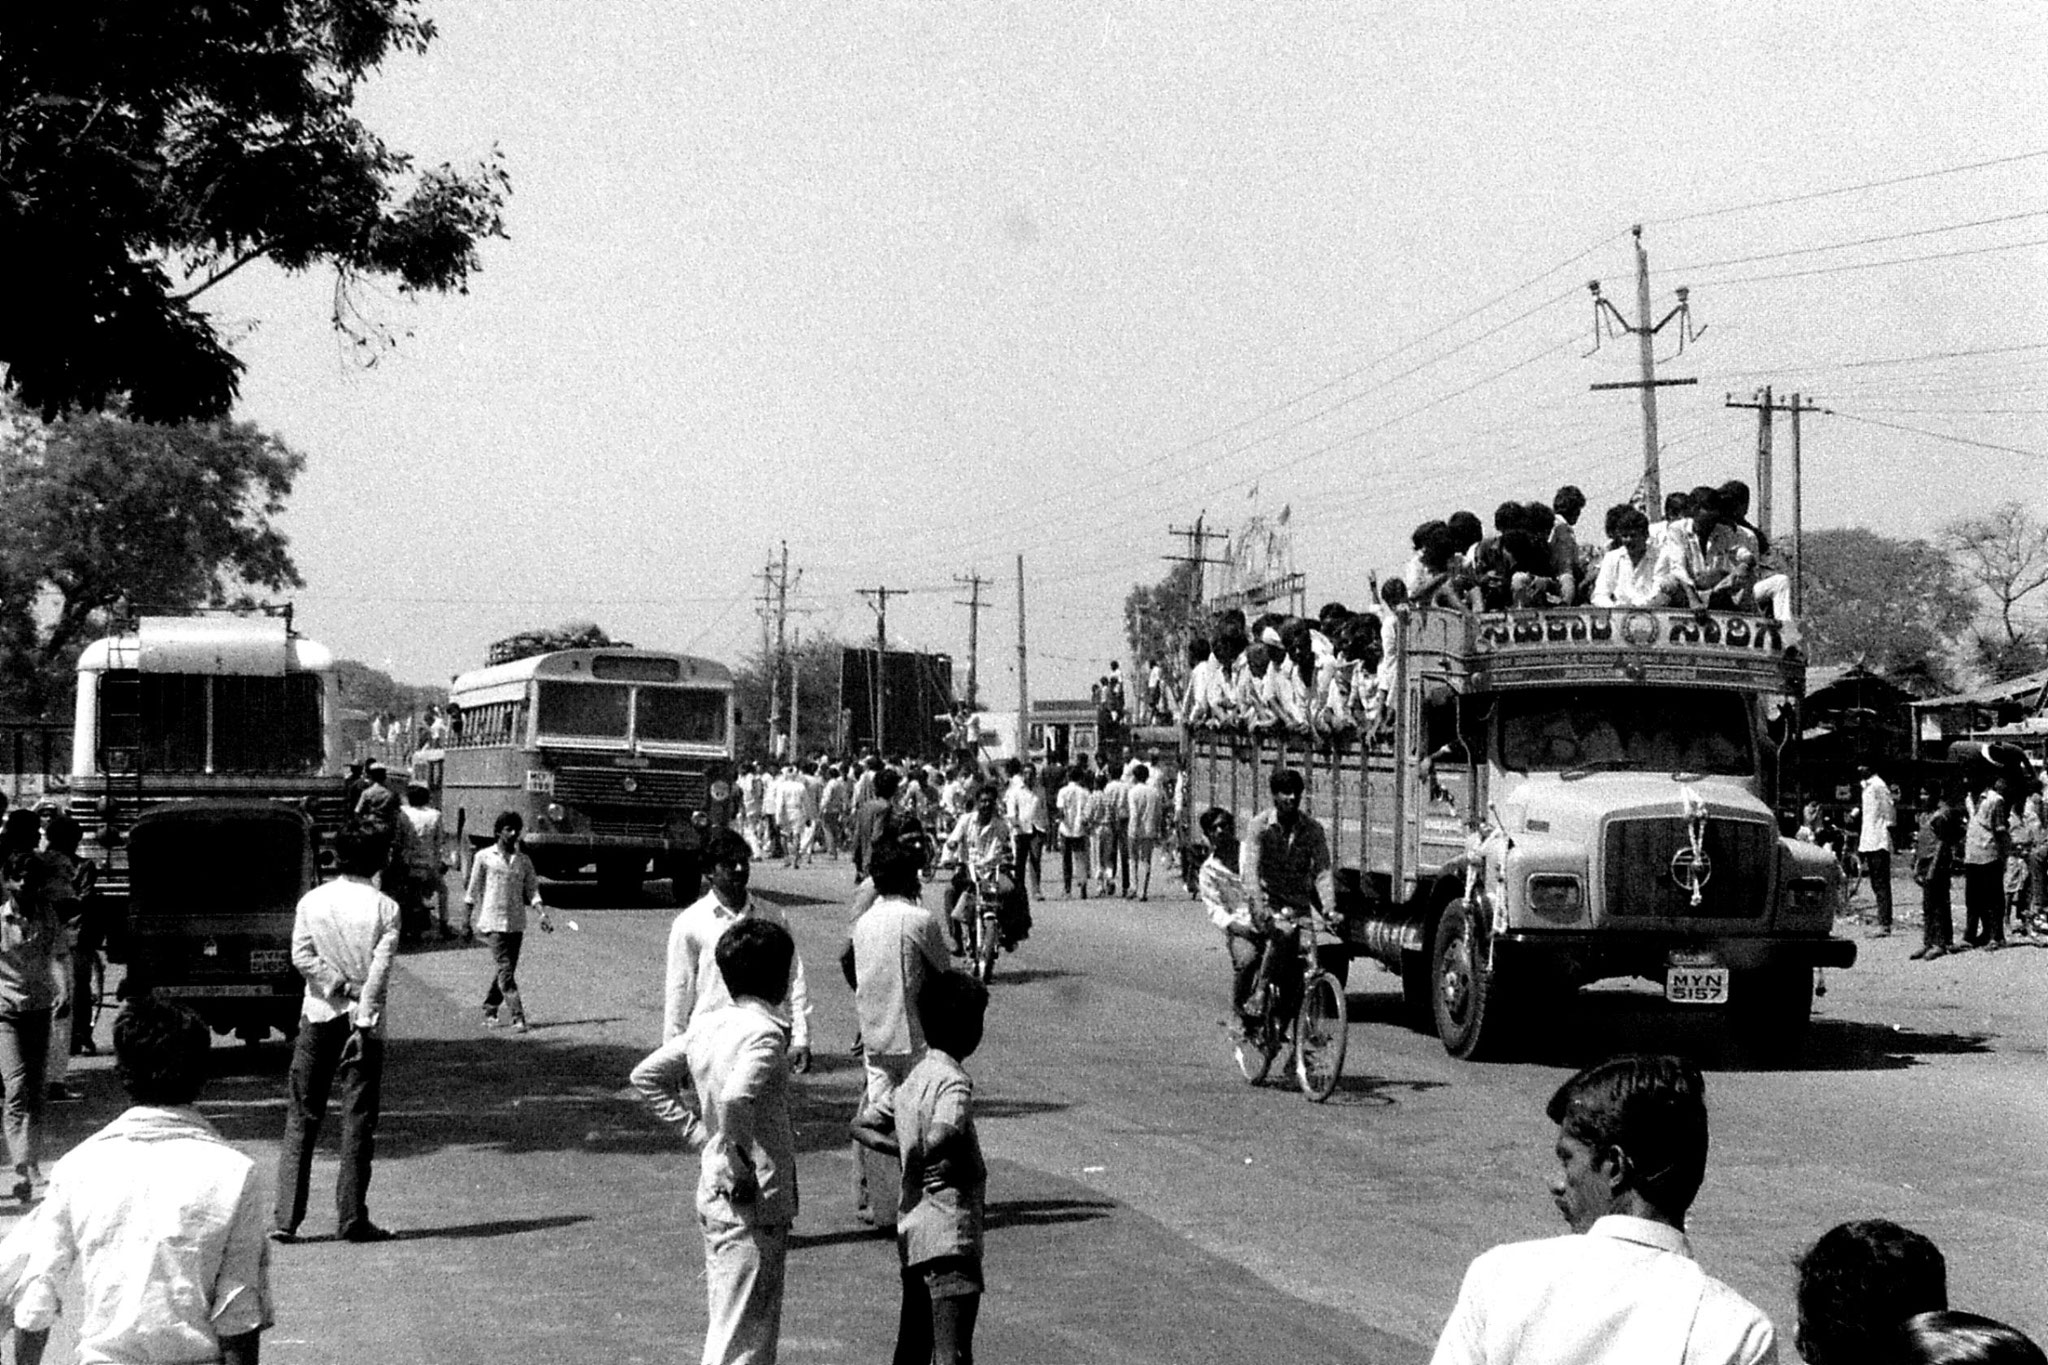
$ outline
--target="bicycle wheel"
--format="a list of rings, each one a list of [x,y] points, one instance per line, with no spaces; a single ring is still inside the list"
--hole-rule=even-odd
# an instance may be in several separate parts
[[[1347,1043],[1348,1021],[1344,996],[1333,975],[1319,971],[1310,975],[1295,1023],[1295,1068],[1302,1093],[1315,1102],[1325,1101],[1334,1090],[1341,1074]]]
[[[1854,900],[1862,888],[1864,879],[1864,868],[1859,854],[1845,849],[1840,858],[1843,871],[1844,905]]]
[[[991,981],[998,949],[998,932],[996,916],[985,913],[977,916],[977,933],[974,963],[974,974],[978,980],[985,984]]]

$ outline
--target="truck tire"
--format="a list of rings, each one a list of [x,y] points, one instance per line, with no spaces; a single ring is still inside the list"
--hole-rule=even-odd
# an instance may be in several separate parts
[[[1438,923],[1432,956],[1431,991],[1436,1031],[1447,1052],[1462,1060],[1481,1060],[1499,1055],[1512,1029],[1510,1003],[1498,980],[1484,967],[1480,959],[1479,911],[1461,902],[1446,908]]]
[[[1813,1000],[1813,973],[1809,967],[1770,966],[1731,973],[1728,1023],[1730,1038],[1739,1064],[1763,1068],[1795,1065],[1801,1059],[1810,1029]]]

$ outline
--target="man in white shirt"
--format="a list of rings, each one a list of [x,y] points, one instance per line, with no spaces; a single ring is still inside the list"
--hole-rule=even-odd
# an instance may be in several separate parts
[[[1858,842],[1858,850],[1868,882],[1876,901],[1876,937],[1885,937],[1893,931],[1893,910],[1891,876],[1892,830],[1895,820],[1895,806],[1890,788],[1883,777],[1865,764],[1858,766],[1857,773],[1861,787],[1861,824]]]
[[[1149,886],[1158,842],[1164,827],[1164,798],[1159,788],[1150,782],[1151,774],[1146,765],[1140,764],[1134,769],[1126,798],[1129,813],[1127,830],[1132,876],[1139,886],[1139,901],[1149,900]]]
[[[55,1164],[46,1197],[0,1245],[0,1263],[20,1267],[11,1310],[17,1365],[38,1365],[61,1307],[60,1291],[75,1270],[81,1283],[75,1320],[80,1358],[87,1360],[218,1360],[230,1365],[256,1365],[260,1333],[273,1323],[262,1190],[252,1160],[231,1146],[194,1106],[206,1080],[211,1036],[203,1021],[183,1007],[145,995],[126,1004],[113,1029],[118,1074],[134,1105]]]
[[[1077,857],[1080,865],[1080,897],[1087,900],[1089,874],[1088,835],[1088,813],[1091,793],[1088,768],[1077,765],[1068,772],[1066,782],[1057,795],[1063,890],[1065,898],[1072,898],[1074,891],[1074,870]]]
[[[1030,894],[1035,897],[1042,896],[1041,873],[1043,855],[1038,843],[1041,830],[1046,824],[1043,793],[1037,784],[1035,767],[1011,761],[1011,778],[1004,796],[1003,813],[1014,843],[1019,885],[1029,883]]]
[[[1498,1246],[1471,1263],[1431,1365],[1498,1365],[1539,1361],[1547,1365],[1635,1365],[1650,1361],[1686,1365],[1759,1365],[1777,1360],[1774,1330],[1761,1310],[1698,1267],[1683,1230],[1684,1218],[1704,1177],[1708,1138],[1703,1079],[1695,1065],[1677,1057],[1623,1056],[1587,1068],[1568,1080],[1551,1099],[1546,1113],[1558,1126],[1552,1198],[1574,1235]]]
[[[664,992],[663,1041],[671,1041],[684,1034],[696,1018],[733,1002],[721,974],[715,968],[714,955],[720,938],[737,922],[758,918],[788,929],[780,909],[748,896],[751,860],[745,840],[728,830],[713,835],[707,851],[709,891],[675,917],[668,940]],[[787,1001],[790,1063],[797,1072],[808,1071],[811,1059],[809,1036],[810,1008],[802,958],[792,955],[787,986],[776,998]]]
[[[306,1207],[314,1151],[332,1091],[339,1087],[342,1130],[336,1197],[339,1237],[346,1242],[383,1242],[393,1235],[370,1221],[366,1206],[381,1088],[385,994],[399,934],[399,906],[370,883],[384,863],[384,844],[373,826],[356,821],[335,835],[338,878],[307,893],[297,905],[292,941],[292,962],[307,983],[289,1076],[284,1135],[280,1146],[272,1240],[294,1242]]]
[[[1648,521],[1640,509],[1630,506],[1615,511],[1613,532],[1621,543],[1602,558],[1591,596],[1592,605],[1599,607],[1651,607],[1659,604],[1658,555],[1651,546]]]
[[[791,1040],[778,1006],[796,965],[795,944],[782,924],[747,918],[721,936],[707,967],[719,976],[721,1004],[700,1014],[680,1037],[670,1039],[633,1069],[630,1081],[658,1116],[678,1127],[686,1149],[701,1152],[696,1204],[704,1241],[708,1314],[702,1361],[710,1365],[734,1365],[775,1360],[779,1340],[790,1227],[798,1211],[798,1179],[788,1094]],[[683,1097],[694,1087],[702,1112],[693,1112]]]

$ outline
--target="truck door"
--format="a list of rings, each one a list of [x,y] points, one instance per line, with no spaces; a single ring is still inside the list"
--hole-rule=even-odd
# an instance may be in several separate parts
[[[1409,687],[1404,755],[1414,777],[1404,785],[1407,800],[1402,822],[1401,847],[1403,890],[1412,896],[1418,883],[1464,853],[1467,826],[1474,817],[1475,790],[1468,736],[1463,733],[1458,695],[1443,676],[1416,670]]]

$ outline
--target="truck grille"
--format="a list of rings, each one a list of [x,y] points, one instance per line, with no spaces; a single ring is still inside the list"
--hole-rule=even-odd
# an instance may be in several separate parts
[[[1775,829],[1767,823],[1710,817],[1705,827],[1704,848],[1713,870],[1701,891],[1701,905],[1691,905],[1692,892],[1675,881],[1671,863],[1678,852],[1691,846],[1682,817],[1619,818],[1608,823],[1605,839],[1606,914],[1625,918],[1760,918],[1769,902],[1778,839]]]
[[[708,802],[708,784],[704,773],[662,769],[638,769],[564,766],[555,770],[554,799],[567,804],[666,810],[675,808],[700,809]],[[663,821],[655,819],[651,827],[658,832]],[[625,789],[630,780],[635,790]]]
[[[665,832],[665,823],[656,812],[637,812],[612,808],[601,808],[591,812],[588,824],[589,833],[600,836],[658,841]]]

